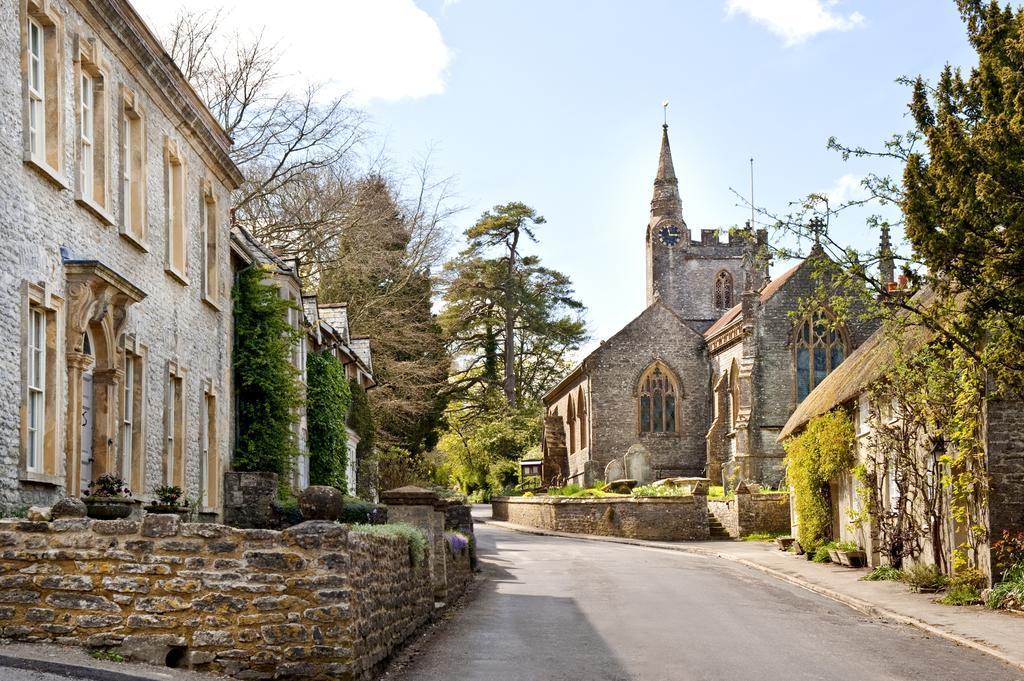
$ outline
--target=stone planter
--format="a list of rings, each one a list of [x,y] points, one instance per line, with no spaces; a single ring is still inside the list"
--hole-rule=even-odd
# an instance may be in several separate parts
[[[83,499],[85,504],[88,517],[100,520],[111,520],[127,518],[131,515],[134,500],[122,497],[112,497],[108,498]]]
[[[190,511],[187,507],[183,507],[179,505],[159,504],[151,504],[143,508],[147,513],[156,514],[177,514],[183,522],[188,520],[190,515]]]
[[[832,562],[836,564],[846,565],[840,555],[841,552],[836,549],[829,549],[828,551],[829,557]]]
[[[793,544],[795,540],[793,537],[776,537],[776,542],[778,546],[780,551],[788,551]]]
[[[847,567],[858,568],[866,566],[866,553],[863,551],[847,551],[837,550],[837,552],[840,564]]]

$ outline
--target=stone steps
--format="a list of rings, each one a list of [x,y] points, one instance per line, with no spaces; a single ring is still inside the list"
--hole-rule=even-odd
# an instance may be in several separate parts
[[[728,532],[718,519],[712,515],[709,514],[708,522],[709,528],[709,537],[712,539],[727,539],[731,538]]]

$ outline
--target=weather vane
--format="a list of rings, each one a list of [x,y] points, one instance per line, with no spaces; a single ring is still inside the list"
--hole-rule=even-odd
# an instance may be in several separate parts
[[[666,127],[667,125],[667,109],[669,105],[669,100],[665,99],[662,104],[663,108],[663,122]]]

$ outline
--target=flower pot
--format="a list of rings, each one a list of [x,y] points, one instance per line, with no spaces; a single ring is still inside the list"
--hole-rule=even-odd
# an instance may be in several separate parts
[[[787,551],[794,542],[795,541],[793,537],[777,537],[776,542],[778,546],[780,551]]]
[[[829,557],[832,562],[836,564],[845,564],[842,559],[841,554],[842,553],[835,549],[829,549],[828,551]]]
[[[132,507],[134,503],[132,499],[120,497],[111,497],[107,498],[91,498],[83,499],[86,506],[87,516],[94,519],[103,520],[110,520],[127,518],[131,515]]]
[[[179,505],[159,504],[151,504],[145,507],[145,511],[148,513],[159,514],[177,514],[185,522],[191,514],[187,507],[183,507]]]
[[[863,551],[845,551],[839,550],[837,551],[840,562],[843,566],[855,568],[866,566],[866,553]]]

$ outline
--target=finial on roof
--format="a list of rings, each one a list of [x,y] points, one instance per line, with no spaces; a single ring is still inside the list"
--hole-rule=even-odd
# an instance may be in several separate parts
[[[889,223],[883,222],[881,226],[881,232],[879,254],[879,273],[883,288],[888,286],[888,284],[895,281],[895,266],[893,254],[891,246]]]

